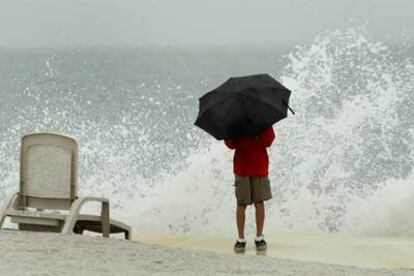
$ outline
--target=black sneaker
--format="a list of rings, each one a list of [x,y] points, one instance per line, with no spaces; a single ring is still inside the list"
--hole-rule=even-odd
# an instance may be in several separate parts
[[[240,253],[245,252],[246,242],[240,242],[237,240],[235,245],[234,246],[234,251],[238,253]]]
[[[256,249],[262,251],[262,250],[266,250],[267,248],[267,244],[265,240],[263,239],[259,240],[261,241],[257,241],[255,240]]]

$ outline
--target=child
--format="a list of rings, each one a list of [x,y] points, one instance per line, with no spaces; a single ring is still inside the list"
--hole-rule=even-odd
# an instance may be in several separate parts
[[[267,148],[270,147],[275,138],[275,134],[272,127],[270,127],[256,136],[252,137],[246,137],[235,139],[225,139],[225,145],[231,149],[235,149],[234,160],[235,188],[235,192],[237,200],[237,210],[236,214],[238,233],[238,238],[234,247],[235,252],[245,252],[246,240],[244,235],[245,215],[246,206],[254,203],[256,211],[256,235],[255,242],[257,250],[265,250],[267,246],[263,234],[263,229],[265,217],[265,210],[263,202],[272,198],[271,188],[268,176],[268,167],[269,161],[267,152]]]

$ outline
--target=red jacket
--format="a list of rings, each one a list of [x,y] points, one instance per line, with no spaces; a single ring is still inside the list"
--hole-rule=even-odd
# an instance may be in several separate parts
[[[235,149],[234,160],[234,172],[236,175],[247,176],[268,176],[268,167],[269,161],[267,152],[267,148],[270,147],[275,138],[275,134],[272,127],[270,127],[255,137],[246,137],[235,139],[225,139],[225,145],[231,149]]]

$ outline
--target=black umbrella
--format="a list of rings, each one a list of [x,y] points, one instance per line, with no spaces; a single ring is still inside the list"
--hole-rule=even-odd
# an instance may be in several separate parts
[[[256,135],[275,123],[286,117],[288,107],[294,115],[294,113],[289,106],[290,90],[285,87],[266,73],[241,77],[232,77],[215,89],[202,96],[199,100],[199,113],[195,124],[219,140],[229,138],[237,138]]]

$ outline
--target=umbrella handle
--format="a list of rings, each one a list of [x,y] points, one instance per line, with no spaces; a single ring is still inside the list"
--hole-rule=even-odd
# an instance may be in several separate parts
[[[295,113],[285,101],[282,101],[284,105],[286,105],[290,111],[291,111],[294,116],[295,114]]]

